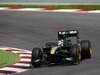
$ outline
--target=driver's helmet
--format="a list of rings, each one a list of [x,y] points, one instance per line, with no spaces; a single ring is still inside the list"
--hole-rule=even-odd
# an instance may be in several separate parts
[[[64,39],[58,41],[58,46],[63,46],[63,40]]]

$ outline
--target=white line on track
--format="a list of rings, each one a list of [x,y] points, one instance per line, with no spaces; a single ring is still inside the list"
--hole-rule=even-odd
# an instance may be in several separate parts
[[[9,48],[0,48],[2,50],[7,50]]]
[[[20,61],[29,62],[31,62],[31,59],[25,58],[21,58]]]
[[[53,10],[56,12],[76,12],[80,10],[78,9],[66,9],[68,10],[64,9],[59,9],[57,10]]]
[[[1,68],[0,70],[11,71],[16,71],[18,73],[28,70],[26,69],[17,68],[9,67],[3,67],[5,68]]]
[[[28,53],[31,54],[32,52],[28,50],[23,50],[23,49],[21,50],[26,52],[24,53]]]
[[[88,11],[88,13],[100,13],[100,10],[90,10],[92,11]]]
[[[0,6],[0,10],[7,10],[9,8],[2,8],[4,7],[1,8]]]
[[[82,12],[85,13],[83,12],[88,13],[100,13],[100,10],[89,10],[85,11],[78,9],[55,9],[51,10],[43,8],[25,8],[13,9],[5,7],[1,7],[3,8],[0,8],[0,10],[11,11],[30,11],[43,12],[67,12],[80,13]]]
[[[21,53],[18,51],[12,51],[10,52],[17,53]]]
[[[31,65],[27,63],[23,64],[25,63],[17,63],[12,65],[17,66],[22,66],[29,67]]]
[[[31,54],[31,52],[25,51],[21,52],[23,51],[16,51],[12,50],[11,52],[15,53],[19,53],[24,54],[22,53],[27,53],[28,55]],[[28,53],[29,53],[30,54],[28,54]]]
[[[31,57],[31,54],[21,54],[18,56],[22,57],[23,56],[27,56]]]
[[[16,11],[40,11],[44,9],[42,8],[25,8],[21,9],[16,9]]]

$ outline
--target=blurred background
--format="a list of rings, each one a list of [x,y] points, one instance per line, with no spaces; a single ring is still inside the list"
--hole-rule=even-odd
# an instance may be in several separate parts
[[[47,3],[50,2],[51,3],[55,3],[53,2],[58,3],[100,3],[100,0],[0,0],[0,4],[2,2],[30,2],[28,3],[32,2],[35,3],[33,2],[40,3],[45,3],[43,2]]]

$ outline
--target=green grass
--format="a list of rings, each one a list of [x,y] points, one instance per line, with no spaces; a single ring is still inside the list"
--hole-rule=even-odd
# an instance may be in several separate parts
[[[18,54],[16,54],[2,50],[0,50],[0,68],[4,67],[9,66],[19,61],[19,57]]]
[[[21,8],[19,7],[24,8],[38,8],[42,7],[49,8],[62,9],[93,9],[100,10],[100,5],[38,5],[26,4],[27,5],[19,4],[0,4],[0,7],[10,7],[15,8],[13,7],[17,8]]]

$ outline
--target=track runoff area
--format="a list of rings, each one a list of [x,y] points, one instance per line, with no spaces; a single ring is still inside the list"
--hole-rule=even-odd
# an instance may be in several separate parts
[[[6,3],[2,4],[1,2],[0,6],[0,10],[9,11],[27,11],[42,12],[62,12],[77,13],[100,13],[100,7],[99,9],[100,5],[100,4],[95,5],[97,4],[81,4],[83,5],[79,4],[72,4],[74,5],[70,4],[58,4],[60,5],[54,4],[55,5],[49,4],[50,5],[44,4],[45,5],[41,4],[40,5],[38,4],[32,4],[34,5],[30,4],[15,4],[17,3],[13,4],[6,4],[8,3],[4,4]]]
[[[13,59],[11,57],[8,57],[4,58],[2,57],[4,56],[0,56],[0,59],[3,59],[1,58],[5,59],[6,60],[6,58],[8,58],[7,59],[8,60],[3,63],[1,63],[0,74],[1,75],[8,75],[18,73],[23,72],[29,69],[30,68],[31,56],[31,51],[26,50],[22,49],[15,48],[9,47],[0,47],[0,51],[5,51],[5,53],[10,53],[10,55],[9,56],[12,54],[14,55],[15,54],[19,57],[13,58],[15,59],[19,58],[18,59],[16,62],[14,59],[15,63],[14,61],[13,64],[11,64],[13,60]],[[6,63],[9,62],[9,64],[6,64],[5,63]],[[6,65],[4,66],[1,65],[4,65],[4,63]]]

